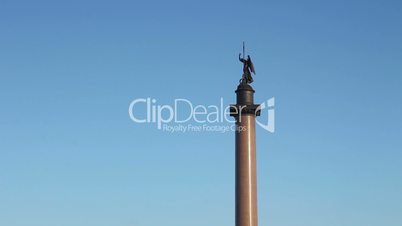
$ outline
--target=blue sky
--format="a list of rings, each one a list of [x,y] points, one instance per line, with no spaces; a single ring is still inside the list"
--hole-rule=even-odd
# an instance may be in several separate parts
[[[170,104],[176,98],[186,98],[197,104],[217,104],[222,96],[227,104],[235,102],[234,90],[241,75],[241,64],[236,60],[243,40],[247,41],[247,51],[252,56],[257,72],[253,86],[257,103],[275,96],[276,132],[272,134],[257,128],[259,217],[260,225],[290,226],[370,226],[402,224],[402,119],[402,3],[397,1],[127,1],[1,1],[0,7],[0,225],[15,226],[89,226],[177,226],[234,225],[234,133],[201,133],[169,134],[156,129],[154,125],[132,123],[126,111],[132,99],[152,97],[162,104]]]

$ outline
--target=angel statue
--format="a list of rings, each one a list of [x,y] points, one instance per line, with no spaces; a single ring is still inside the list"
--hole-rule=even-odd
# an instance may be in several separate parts
[[[240,79],[240,83],[242,83],[249,84],[253,82],[253,79],[251,73],[256,74],[255,71],[253,64],[249,55],[248,55],[246,60],[244,57],[244,52],[243,54],[243,58],[241,58],[241,52],[239,55],[239,61],[243,63],[243,73],[241,81]]]

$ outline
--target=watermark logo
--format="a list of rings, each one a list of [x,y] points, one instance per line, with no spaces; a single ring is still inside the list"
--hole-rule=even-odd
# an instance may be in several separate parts
[[[261,103],[259,107],[256,109],[258,109],[262,112],[264,112],[264,109],[266,109],[267,115],[267,120],[265,124],[261,122],[260,121],[258,117],[256,118],[256,122],[259,126],[268,131],[272,133],[276,132],[275,131],[275,111],[274,107],[275,103],[275,99],[274,97],[269,99],[265,102]]]
[[[190,100],[182,98],[175,99],[171,105],[167,104],[160,104],[156,99],[148,97],[135,99],[129,105],[128,111],[130,119],[135,123],[142,123],[155,124],[158,130],[174,133],[175,132],[216,132],[241,131],[246,130],[246,128],[235,124],[235,118],[230,116],[230,104],[225,104],[223,98],[220,98],[219,104],[215,105],[195,105]],[[256,111],[259,110],[264,118],[266,114],[266,121],[265,121],[256,116],[256,122],[260,127],[269,132],[274,133],[275,129],[275,112],[274,108],[275,102],[275,98],[271,98],[260,104]],[[243,114],[240,110],[239,115]],[[242,117],[238,117],[239,121]]]

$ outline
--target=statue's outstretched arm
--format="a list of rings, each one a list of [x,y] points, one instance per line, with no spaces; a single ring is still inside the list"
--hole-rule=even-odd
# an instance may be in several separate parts
[[[239,61],[243,63],[244,63],[244,59],[241,58],[241,53],[239,53]]]

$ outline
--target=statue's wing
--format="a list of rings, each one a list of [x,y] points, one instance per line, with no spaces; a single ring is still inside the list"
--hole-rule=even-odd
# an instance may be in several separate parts
[[[255,74],[256,74],[253,63],[252,62],[250,57],[248,57],[250,71]]]

